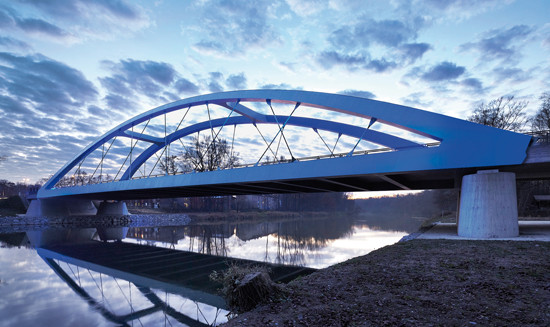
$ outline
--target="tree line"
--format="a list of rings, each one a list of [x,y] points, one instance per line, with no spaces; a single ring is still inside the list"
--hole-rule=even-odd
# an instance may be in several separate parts
[[[527,100],[518,100],[513,96],[503,96],[488,102],[482,102],[474,108],[473,112],[468,118],[468,120],[476,123],[516,132],[521,132],[529,129],[534,132],[550,131],[550,92],[545,92],[539,97],[541,104],[537,112],[533,116],[528,116],[525,110],[528,104]]]

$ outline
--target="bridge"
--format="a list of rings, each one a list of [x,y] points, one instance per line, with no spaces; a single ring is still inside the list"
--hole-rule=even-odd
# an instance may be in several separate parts
[[[481,192],[487,195],[505,189],[507,204],[512,196],[515,202],[515,178],[535,178],[548,177],[550,157],[541,147],[536,147],[531,136],[493,128],[419,109],[352,96],[292,90],[249,90],[217,93],[188,98],[164,105],[141,114],[113,128],[84,149],[57,172],[37,193],[36,200],[32,202],[28,214],[44,215],[53,214],[88,213],[96,209],[89,205],[75,205],[85,200],[117,200],[147,198],[306,192],[333,192],[459,188],[463,189],[461,202],[473,203],[479,201],[479,185],[491,188]],[[466,204],[460,204],[460,226],[478,226],[464,221],[478,221],[469,212]],[[99,212],[124,213],[124,205],[104,203]],[[483,210],[502,212],[500,202],[491,204],[484,198]],[[511,232],[498,232],[492,231],[486,236],[507,235]],[[517,206],[510,214],[517,225]],[[507,175],[505,182],[487,181]],[[511,226],[498,217],[499,223],[488,224]],[[478,235],[472,231],[465,234]]]

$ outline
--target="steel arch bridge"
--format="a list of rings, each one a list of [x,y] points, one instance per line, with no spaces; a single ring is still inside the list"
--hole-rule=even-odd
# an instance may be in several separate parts
[[[248,90],[208,94],[176,101],[145,112],[113,128],[84,149],[58,171],[37,193],[37,199],[44,199],[76,196],[81,198],[118,200],[142,198],[306,192],[450,188],[456,187],[457,172],[475,168],[517,165],[524,161],[531,137],[409,107],[352,96],[293,90]]]

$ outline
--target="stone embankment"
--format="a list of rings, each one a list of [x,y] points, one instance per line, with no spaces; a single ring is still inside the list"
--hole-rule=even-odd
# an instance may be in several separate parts
[[[53,217],[31,217],[22,215],[13,217],[0,217],[0,233],[5,232],[22,232],[30,230],[40,230],[58,228],[82,228],[105,227],[129,227],[162,226],[185,225],[191,221],[188,215],[184,214],[142,214],[138,215],[112,216],[75,216]]]

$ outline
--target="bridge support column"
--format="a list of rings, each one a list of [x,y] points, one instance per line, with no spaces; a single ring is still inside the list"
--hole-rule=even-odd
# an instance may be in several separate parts
[[[101,202],[97,211],[97,215],[129,215],[129,213],[125,202],[121,201],[111,202],[104,201],[102,202]]]
[[[37,200],[32,200],[26,213],[27,216],[62,216],[85,215],[95,215],[97,211],[91,200],[67,199],[35,199]]]
[[[458,226],[458,235],[463,237],[480,238],[500,238],[515,237],[519,236],[518,218],[515,174],[508,172],[498,172],[498,170],[489,170],[485,171],[480,171],[476,174],[468,175],[464,176],[462,182]]]

